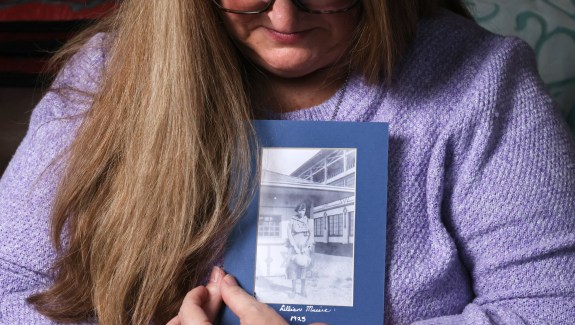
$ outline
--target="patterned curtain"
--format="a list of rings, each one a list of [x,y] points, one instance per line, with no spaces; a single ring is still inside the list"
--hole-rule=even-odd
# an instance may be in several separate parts
[[[518,36],[530,44],[534,50],[538,63],[539,71],[548,90],[555,100],[571,127],[575,132],[575,0],[466,0],[467,4],[478,23],[487,29],[498,34]]]

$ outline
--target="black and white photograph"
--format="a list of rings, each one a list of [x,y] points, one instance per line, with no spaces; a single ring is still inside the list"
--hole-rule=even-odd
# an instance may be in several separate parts
[[[258,217],[257,250],[255,270],[255,297],[262,302],[276,304],[291,304],[337,306],[353,306],[354,278],[355,198],[356,192],[355,187],[357,150],[353,148],[275,148],[262,148],[260,191]]]

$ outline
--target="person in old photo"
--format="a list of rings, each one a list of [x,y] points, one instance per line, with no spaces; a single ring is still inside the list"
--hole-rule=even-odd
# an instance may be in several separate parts
[[[286,270],[286,277],[292,281],[292,290],[290,297],[295,296],[298,292],[302,297],[307,297],[305,286],[306,283],[307,271],[311,264],[312,260],[311,254],[313,242],[313,235],[309,223],[309,218],[306,213],[307,207],[305,202],[301,202],[295,209],[296,214],[290,219],[287,230],[289,245],[289,261]],[[296,287],[299,279],[301,285],[299,293]]]

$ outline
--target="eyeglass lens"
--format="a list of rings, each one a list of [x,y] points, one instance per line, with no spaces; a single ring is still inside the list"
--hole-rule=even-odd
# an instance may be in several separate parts
[[[272,0],[215,0],[221,8],[234,11],[244,12],[255,12],[264,10]],[[307,9],[313,11],[324,11],[328,12],[333,11],[339,11],[347,9],[353,5],[357,0],[299,0],[298,2]]]

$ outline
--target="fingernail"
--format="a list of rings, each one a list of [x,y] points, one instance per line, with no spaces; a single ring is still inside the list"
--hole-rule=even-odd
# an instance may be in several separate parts
[[[236,281],[233,276],[232,276],[228,274],[223,279],[225,283],[231,286],[236,286],[238,285]]]
[[[210,278],[210,282],[214,283],[218,283],[220,281],[222,273],[222,271],[219,267],[215,266],[214,266],[212,270]]]

